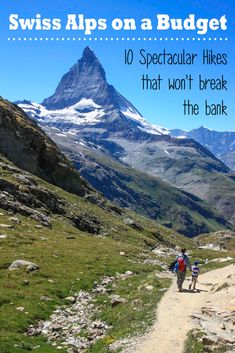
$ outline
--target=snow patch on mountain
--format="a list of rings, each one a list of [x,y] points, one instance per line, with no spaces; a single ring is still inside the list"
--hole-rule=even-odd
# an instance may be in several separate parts
[[[169,133],[169,130],[160,127],[156,125],[153,125],[147,122],[138,112],[139,111],[134,111],[134,110],[130,108],[126,108],[125,110],[122,110],[122,112],[127,118],[137,122],[140,124],[139,129],[150,134],[160,135]]]
[[[33,102],[19,102],[18,106],[26,112],[31,118],[36,119],[40,123],[44,124],[59,123],[71,123],[78,126],[85,125],[94,125],[100,123],[105,114],[105,109],[98,105],[91,99],[84,98],[72,106],[61,109],[52,110],[46,108],[41,104]],[[153,125],[149,123],[135,110],[131,106],[121,111],[126,118],[131,120],[137,122],[137,126],[140,130],[150,134],[158,135],[169,134],[169,130],[156,125]],[[68,131],[72,135],[76,135],[76,129],[72,129]]]
[[[92,125],[100,122],[101,119],[105,114],[104,110],[91,99],[87,99],[83,98],[77,103],[72,106],[62,109],[54,110],[50,110],[46,109],[43,105],[36,103],[18,103],[19,107],[25,111],[33,119],[37,118],[39,122],[47,124],[52,122],[71,123],[75,125]],[[74,131],[70,133],[75,133]]]
[[[101,106],[97,104],[91,99],[82,98],[80,101],[72,106],[71,107],[71,108],[77,110],[75,109],[81,110],[85,108],[86,109],[90,108],[99,109],[101,108]]]

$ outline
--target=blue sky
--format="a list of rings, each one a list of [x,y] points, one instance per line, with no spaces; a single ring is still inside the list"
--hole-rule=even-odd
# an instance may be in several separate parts
[[[80,58],[85,47],[89,45],[94,51],[105,69],[108,82],[114,85],[120,93],[130,100],[148,121],[164,127],[190,129],[203,125],[216,130],[235,130],[234,118],[235,114],[235,54],[233,49],[235,45],[235,37],[234,30],[235,26],[234,5],[233,1],[189,0],[177,0],[173,2],[163,1],[139,1],[129,0],[126,4],[119,1],[100,1],[90,2],[86,1],[44,0],[38,1],[14,0],[2,1],[0,16],[0,43],[1,47],[0,64],[1,71],[0,90],[0,95],[10,100],[27,99],[39,102],[53,93],[62,75]],[[163,13],[167,14],[172,18],[186,18],[190,13],[202,18],[219,18],[225,14],[228,21],[228,30],[209,31],[203,37],[192,31],[156,31],[157,22],[156,15]],[[185,51],[198,54],[199,58],[194,67],[184,66],[164,66],[154,65],[147,70],[144,66],[139,64],[141,48],[150,53],[159,53],[165,50],[170,53]],[[36,14],[40,14],[46,18],[62,18],[62,29],[58,31],[9,31],[9,14],[18,14],[20,18],[35,18]],[[106,18],[108,27],[106,31],[95,31],[90,35],[84,35],[84,31],[64,31],[66,16],[71,13],[76,14],[84,14],[86,18]],[[197,82],[199,73],[204,78],[220,78],[222,74],[228,81],[228,91],[213,91],[199,92]],[[166,88],[166,80],[170,77],[184,78],[186,74],[191,74],[194,79],[194,88],[190,91],[169,92]],[[228,58],[228,65],[206,66],[201,64],[201,54],[203,49],[213,50],[214,53],[226,53]],[[228,116],[209,117],[204,114],[204,102],[206,98],[209,103],[220,103],[222,99],[228,107]],[[159,73],[164,80],[162,89],[158,91],[143,91],[141,87],[141,78],[144,73],[155,79]],[[114,31],[111,27],[111,21],[115,18],[135,18],[137,27],[136,31]],[[200,104],[201,110],[200,116],[183,116],[183,100],[189,98],[191,102]],[[139,27],[141,18],[148,18],[152,20],[153,27],[152,31],[142,31]],[[124,49],[132,49],[134,53],[134,63],[130,66],[124,64]],[[17,40],[19,36],[25,38],[65,37],[64,41]],[[179,41],[163,40],[126,40],[127,37],[131,38],[178,37]],[[228,38],[228,40],[209,41],[209,37]],[[196,40],[182,41],[181,37],[195,37]],[[81,37],[80,41],[67,40],[68,35],[71,39]],[[8,37],[16,37],[15,41],[8,41]],[[108,41],[98,39],[108,37]],[[117,37],[126,39],[117,41]],[[201,36],[200,42],[196,39]]]

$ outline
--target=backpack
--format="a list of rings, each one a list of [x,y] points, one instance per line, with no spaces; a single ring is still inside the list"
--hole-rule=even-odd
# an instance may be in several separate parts
[[[180,256],[179,258],[178,256],[177,263],[177,272],[182,272],[186,271],[186,259],[185,261],[184,257]]]
[[[177,260],[175,260],[168,266],[168,270],[172,272],[174,272],[176,263],[177,263]]]

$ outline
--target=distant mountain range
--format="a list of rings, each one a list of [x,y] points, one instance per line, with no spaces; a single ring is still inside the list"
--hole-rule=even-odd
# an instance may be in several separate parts
[[[121,205],[123,201],[123,195],[127,190],[127,184],[123,183],[123,174],[127,177],[130,173],[130,168],[136,172],[134,179],[159,178],[169,183],[164,185],[170,192],[166,195],[169,199],[174,186],[194,195],[208,202],[229,220],[235,223],[235,180],[227,165],[225,164],[206,148],[191,138],[178,138],[186,132],[180,132],[176,138],[170,135],[177,135],[177,130],[172,131],[152,125],[145,120],[135,107],[111,86],[106,81],[105,72],[96,56],[88,46],[84,51],[82,58],[62,78],[54,94],[50,97],[45,99],[42,104],[35,103],[28,101],[17,102],[20,107],[32,118],[37,121],[70,157],[93,186],[105,193],[108,198],[113,199]],[[142,212],[147,213],[141,197],[145,183],[138,187],[130,181],[129,185],[139,196],[138,203],[130,198],[126,205]],[[163,183],[156,185],[154,179],[152,183],[152,190],[148,182],[148,194],[158,200]],[[107,173],[112,174],[112,170],[115,175],[116,182],[111,178],[107,181]],[[164,212],[154,212],[152,217],[160,217]],[[120,166],[125,169],[125,173],[117,173]],[[171,217],[165,212],[164,222]],[[92,161],[99,168],[94,172]],[[181,203],[179,195],[177,202]],[[173,223],[168,221],[170,227]],[[167,213],[171,213],[170,207]]]
[[[184,137],[196,140],[198,142],[202,145],[210,150],[214,155],[225,163],[231,170],[235,171],[235,131],[226,131],[222,132],[211,130],[205,127],[201,126],[200,128],[189,131],[179,130],[181,129],[176,129],[170,130],[170,134],[175,137]]]

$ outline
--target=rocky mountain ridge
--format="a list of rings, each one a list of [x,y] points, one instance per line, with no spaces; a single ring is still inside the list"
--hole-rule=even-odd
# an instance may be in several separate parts
[[[215,131],[202,126],[197,129],[195,129],[188,131],[177,129],[170,130],[169,133],[173,136],[178,137],[182,137],[190,138],[195,140],[208,149],[216,156],[226,164],[231,170],[235,171],[235,131]]]

